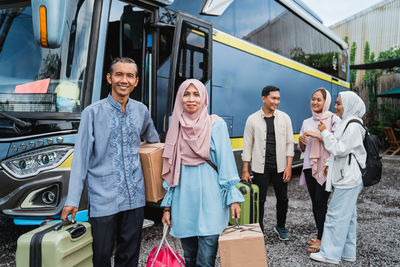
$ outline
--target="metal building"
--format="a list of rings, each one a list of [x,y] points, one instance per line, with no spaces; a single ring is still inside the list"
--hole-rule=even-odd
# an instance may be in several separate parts
[[[363,58],[365,45],[368,40],[370,48],[370,53],[374,52],[376,58],[380,52],[389,50],[392,47],[400,47],[400,0],[385,0],[335,24],[329,27],[343,40],[347,35],[349,39],[349,50],[353,42],[356,42],[357,46],[355,60],[355,65],[365,63]],[[399,86],[399,74],[393,73],[387,73],[379,78],[376,87],[376,93],[384,92],[394,87]],[[362,98],[368,99],[368,93],[366,89],[363,85],[363,79],[364,71],[357,71],[357,78],[355,83],[355,87],[360,89],[359,93]],[[395,106],[400,102],[394,99],[387,102],[393,102],[392,105]],[[382,99],[377,102],[382,104]]]
[[[330,27],[333,31],[343,39],[348,35],[350,46],[353,42],[357,42],[357,51],[355,60],[355,64],[359,64],[363,63],[363,53],[366,41],[369,42],[371,52],[375,52],[376,57],[381,51],[387,50],[392,46],[400,44],[400,0],[385,0],[373,6],[350,17],[335,24]]]

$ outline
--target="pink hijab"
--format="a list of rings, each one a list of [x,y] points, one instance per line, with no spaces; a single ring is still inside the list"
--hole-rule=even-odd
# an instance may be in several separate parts
[[[324,148],[324,144],[320,140],[316,138],[312,138],[311,147],[309,158],[312,171],[312,175],[318,182],[321,186],[326,180],[326,176],[323,175],[322,171],[324,164],[326,160],[330,155],[328,151]],[[331,96],[329,92],[324,88],[318,88],[313,94],[320,89],[325,90],[326,96],[325,103],[321,113],[317,113],[312,110],[312,116],[314,120],[322,121],[327,127],[331,132],[332,119],[334,115],[329,109],[331,102]]]
[[[206,87],[199,81],[195,79],[187,79],[180,86],[177,93],[173,112],[169,128],[167,133],[163,155],[163,164],[162,177],[171,187],[175,187],[179,184],[180,170],[181,164],[192,166],[196,166],[204,162],[209,159],[211,135],[211,125],[219,118],[215,115],[209,115],[207,110],[208,104],[208,96]],[[192,83],[199,92],[201,99],[201,107],[196,113],[190,114],[184,111],[183,102],[183,95],[186,90]]]

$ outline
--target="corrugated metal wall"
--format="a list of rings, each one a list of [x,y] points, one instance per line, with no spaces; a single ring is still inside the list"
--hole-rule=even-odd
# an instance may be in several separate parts
[[[395,45],[400,46],[400,0],[386,0],[367,9],[331,26],[330,28],[343,39],[348,35],[350,47],[353,42],[356,42],[357,46],[355,64],[360,64],[365,63],[363,59],[365,43],[368,41],[370,46],[370,51],[375,53],[375,57],[379,55],[379,52],[388,50],[391,47]],[[356,85],[361,85],[363,72],[358,71]]]

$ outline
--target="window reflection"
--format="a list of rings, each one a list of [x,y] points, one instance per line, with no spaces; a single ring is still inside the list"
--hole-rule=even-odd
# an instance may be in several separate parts
[[[90,28],[93,4],[92,0],[81,1],[81,5],[74,17],[76,21],[75,26],[68,27],[65,31],[62,45],[56,49],[41,48],[35,41],[33,33],[31,1],[5,1],[8,3],[0,3],[0,111],[29,112],[80,112],[83,93],[83,75],[86,67]]]
[[[334,42],[276,1],[272,0],[262,0],[234,1],[222,15],[216,17],[199,15],[200,6],[202,1],[197,1],[175,0],[174,4],[169,7],[174,10],[181,10],[211,22],[214,28],[251,42],[262,47],[337,77],[346,80],[347,76],[347,54],[341,50],[340,46]]]

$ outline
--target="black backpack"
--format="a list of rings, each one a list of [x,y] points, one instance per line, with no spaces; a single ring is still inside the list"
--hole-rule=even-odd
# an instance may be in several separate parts
[[[363,183],[364,187],[372,186],[376,184],[380,181],[382,172],[382,165],[381,158],[379,154],[380,141],[378,136],[369,134],[367,127],[363,125],[360,121],[356,119],[351,119],[347,124],[344,131],[350,123],[355,122],[361,125],[366,131],[365,136],[363,142],[367,155],[366,166],[363,170],[360,165],[356,158],[357,164],[358,164],[362,174]],[[350,154],[349,159],[349,165],[351,160],[351,155],[355,156],[352,154]]]

